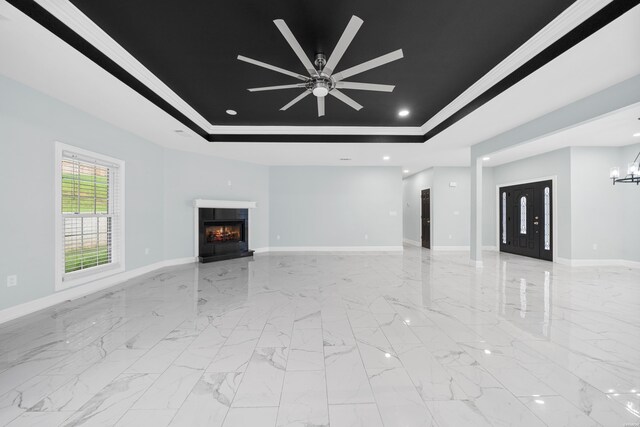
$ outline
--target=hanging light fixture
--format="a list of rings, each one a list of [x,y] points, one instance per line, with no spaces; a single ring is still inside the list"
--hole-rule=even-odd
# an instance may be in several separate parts
[[[632,163],[628,164],[626,176],[622,177],[620,175],[620,168],[616,166],[610,169],[610,180],[611,178],[614,186],[617,182],[622,183],[636,183],[636,185],[640,185],[640,165],[638,161],[640,155],[640,151]]]

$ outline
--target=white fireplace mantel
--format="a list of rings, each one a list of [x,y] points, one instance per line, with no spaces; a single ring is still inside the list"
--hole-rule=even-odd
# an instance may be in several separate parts
[[[216,208],[239,209],[251,209],[257,207],[257,203],[254,201],[239,201],[217,200],[195,199],[193,203],[195,208]]]
[[[194,209],[194,256],[197,260],[199,248],[199,208],[210,208],[233,209],[250,209],[257,208],[257,203],[254,201],[238,201],[218,200],[194,199],[193,203]]]

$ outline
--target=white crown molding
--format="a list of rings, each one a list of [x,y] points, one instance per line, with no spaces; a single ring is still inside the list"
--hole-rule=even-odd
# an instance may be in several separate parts
[[[125,70],[203,129],[211,128],[211,124],[185,101],[181,98],[149,70],[98,26],[78,9],[69,0],[36,0],[37,3],[100,51],[115,62]]]
[[[408,135],[412,136],[419,135],[424,135],[420,127],[397,127],[355,126],[222,126],[214,125],[209,128],[209,133],[214,134],[226,134],[230,135],[237,134],[245,134],[249,135],[262,134],[270,135],[275,134],[279,134],[332,135]]]
[[[497,83],[570,31],[611,2],[613,0],[578,0],[507,57],[471,86],[421,126],[422,134],[426,133],[434,128]]]
[[[0,311],[0,324],[4,323],[9,321],[64,302],[74,300],[114,286],[131,279],[156,270],[161,268],[191,263],[195,262],[195,258],[180,258],[162,261],[132,270],[117,274],[79,286],[63,290],[44,297],[11,307]]]

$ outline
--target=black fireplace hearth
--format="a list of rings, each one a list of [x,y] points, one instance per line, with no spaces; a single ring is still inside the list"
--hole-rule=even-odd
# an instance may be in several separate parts
[[[201,208],[199,208],[199,260],[204,263],[221,260],[252,256],[254,251],[248,249],[248,209]]]

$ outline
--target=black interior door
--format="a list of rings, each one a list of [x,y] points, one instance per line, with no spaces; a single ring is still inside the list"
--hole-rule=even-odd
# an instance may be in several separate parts
[[[430,189],[426,189],[421,191],[421,217],[422,229],[421,233],[422,247],[430,248]]]
[[[505,187],[500,188],[499,197],[500,229],[500,251],[507,252],[552,261],[552,245],[552,181],[537,182]]]

